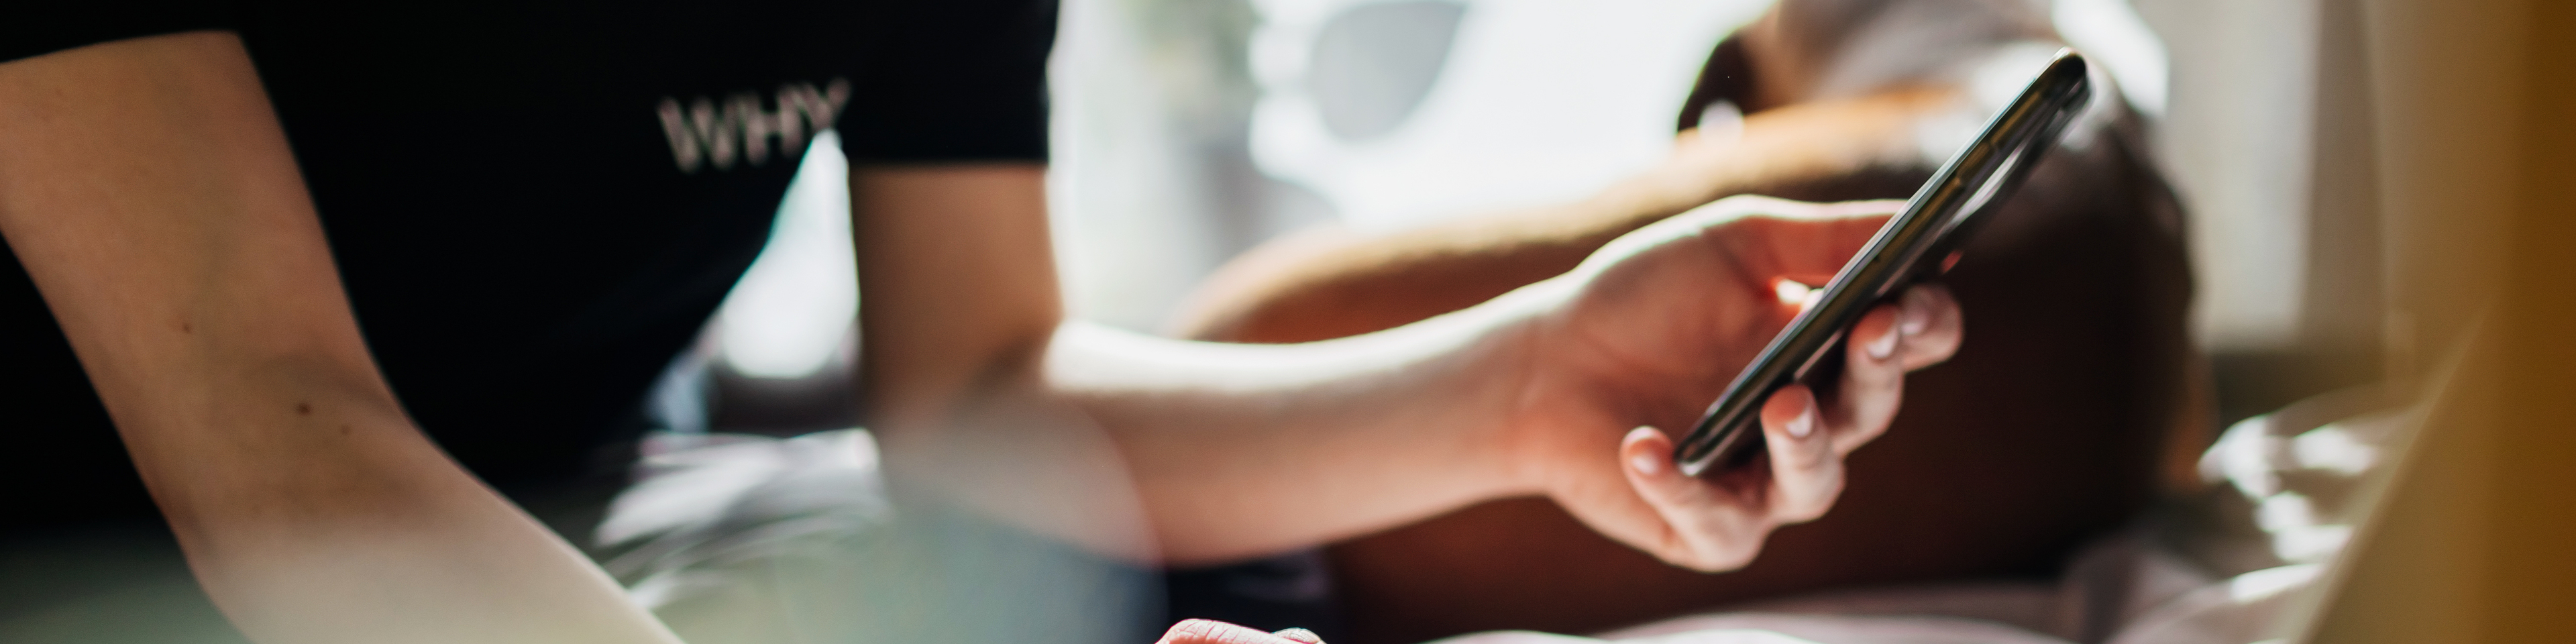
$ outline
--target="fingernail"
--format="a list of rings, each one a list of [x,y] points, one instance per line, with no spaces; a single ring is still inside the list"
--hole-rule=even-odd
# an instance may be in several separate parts
[[[1641,453],[1631,456],[1630,461],[1630,466],[1641,474],[1653,475],[1658,473],[1661,468],[1661,460],[1651,453]]]
[[[1810,406],[1802,411],[1786,425],[1786,429],[1788,433],[1797,438],[1804,438],[1810,435],[1813,431],[1816,421],[1814,408]]]
[[[1898,340],[1901,324],[1890,328],[1880,337],[1866,344],[1865,349],[1868,355],[1875,360],[1884,360],[1891,356]]]
[[[1320,636],[1309,630],[1302,628],[1293,627],[1273,632],[1273,635],[1307,644],[1322,644],[1323,640]]]
[[[1907,336],[1917,335],[1927,328],[1930,321],[1932,304],[1930,295],[1921,288],[1912,288],[1904,293],[1899,314],[1899,331]]]

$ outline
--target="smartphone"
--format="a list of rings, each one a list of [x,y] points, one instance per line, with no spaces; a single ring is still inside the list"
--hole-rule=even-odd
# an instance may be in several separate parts
[[[2081,55],[2062,49],[2044,70],[1963,149],[1945,163],[1913,197],[1823,289],[1817,301],[1793,319],[1711,405],[1696,425],[1678,444],[1674,458],[1681,471],[1696,476],[1715,467],[1731,467],[1749,460],[1763,444],[1758,417],[1761,404],[1776,390],[1803,379],[1837,374],[1845,332],[1876,304],[1887,301],[1923,277],[1945,270],[1948,258],[1981,218],[2005,200],[2058,140],[2066,125],[2085,108],[2092,93],[2086,64]]]

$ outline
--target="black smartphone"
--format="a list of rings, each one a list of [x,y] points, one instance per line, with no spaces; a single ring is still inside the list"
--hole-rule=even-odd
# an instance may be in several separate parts
[[[1682,472],[1696,476],[1717,466],[1731,466],[1749,459],[1763,443],[1757,416],[1762,403],[1778,389],[1805,378],[1839,372],[1838,363],[1819,369],[1820,363],[1838,361],[1846,330],[1875,305],[1889,299],[1927,274],[1939,273],[1957,245],[1983,216],[2010,195],[2060,137],[2066,125],[2083,110],[2092,94],[2086,64],[2080,54],[2061,50],[2045,69],[1962,150],[1946,162],[1894,217],[1826,285],[1816,303],[1803,311],[1749,364],[1679,442],[1674,458]]]

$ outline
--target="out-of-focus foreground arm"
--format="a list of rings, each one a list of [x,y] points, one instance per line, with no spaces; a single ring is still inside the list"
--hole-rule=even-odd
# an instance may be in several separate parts
[[[0,230],[34,279],[86,368],[154,498],[173,525],[198,580],[239,628],[260,642],[676,642],[579,553],[446,458],[405,416],[363,344],[299,172],[242,44],[229,33],[197,32],[113,42],[0,64]]]

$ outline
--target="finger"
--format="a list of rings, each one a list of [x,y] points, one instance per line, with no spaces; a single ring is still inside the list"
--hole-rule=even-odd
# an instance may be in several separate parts
[[[1906,351],[1898,305],[1880,305],[1864,315],[1847,336],[1846,365],[1832,399],[1824,402],[1824,418],[1838,455],[1847,453],[1881,434],[1896,412],[1901,401],[1905,366],[1899,356]]]
[[[1903,369],[1912,371],[1945,361],[1957,351],[1963,339],[1963,313],[1956,299],[1946,287],[1936,284],[1922,284],[1908,288],[1901,297],[1900,332],[1904,335],[1902,357]]]
[[[1324,644],[1321,637],[1308,629],[1293,627],[1272,632],[1271,634],[1304,644]]]
[[[1220,621],[1200,619],[1186,619],[1172,626],[1157,644],[1299,644],[1300,641],[1246,627]]]
[[[1810,389],[1802,385],[1791,385],[1776,392],[1764,404],[1760,416],[1771,462],[1771,489],[1766,498],[1766,510],[1770,517],[1785,523],[1810,521],[1822,516],[1838,495],[1843,483],[1841,453],[1835,448],[1833,436],[1823,426],[1821,410]]]
[[[1580,459],[1573,464],[1577,467],[1602,469],[1565,477],[1549,493],[1563,509],[1587,525],[1616,541],[1677,565],[1688,550],[1661,511],[1645,499],[1634,477],[1638,470],[1657,475],[1672,468],[1669,460],[1638,460],[1635,456],[1638,451],[1632,444],[1638,436],[1633,432],[1616,449],[1598,459]]]
[[[1871,362],[1891,362],[1896,355],[1903,333],[1903,306],[1896,304],[1881,304],[1870,309],[1851,328],[1847,336],[1850,343],[1849,351],[1863,354],[1858,357]]]
[[[1653,427],[1638,427],[1622,440],[1621,455],[1630,484],[1661,520],[1663,529],[1644,545],[1652,553],[1674,565],[1710,572],[1735,569],[1749,562],[1770,526],[1741,496],[1730,494],[1716,484],[1680,473],[1671,463],[1674,446],[1669,438]]]

